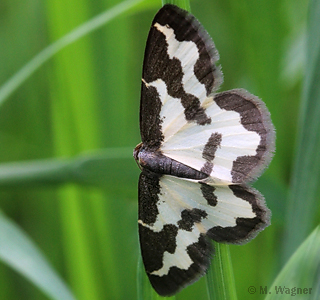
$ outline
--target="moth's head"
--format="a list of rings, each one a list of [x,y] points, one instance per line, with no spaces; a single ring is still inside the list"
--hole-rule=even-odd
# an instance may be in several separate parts
[[[143,145],[143,143],[139,143],[135,148],[133,154],[133,156],[139,168],[142,170],[142,168],[139,162],[139,156],[138,156],[141,149]]]

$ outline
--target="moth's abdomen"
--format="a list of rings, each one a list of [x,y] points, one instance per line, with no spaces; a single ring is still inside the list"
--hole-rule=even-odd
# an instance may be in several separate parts
[[[138,149],[138,153],[135,154],[137,160],[142,169],[146,169],[152,172],[159,174],[165,174],[183,178],[191,179],[200,180],[204,179],[208,177],[208,175],[183,164],[164,155],[159,151],[146,150],[143,146]]]

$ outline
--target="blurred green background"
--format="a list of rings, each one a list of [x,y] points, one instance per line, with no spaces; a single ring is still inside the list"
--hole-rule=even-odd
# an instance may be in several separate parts
[[[149,0],[119,16],[107,24],[63,49],[41,67],[0,104],[0,203],[2,212],[22,229],[41,250],[52,266],[80,300],[111,299],[137,299],[137,267],[139,255],[137,228],[137,183],[140,170],[132,157],[132,149],[140,142],[139,127],[139,104],[142,62],[146,40],[152,18],[161,5],[161,1]],[[309,0],[193,0],[190,8],[211,35],[219,52],[224,78],[223,90],[241,87],[262,98],[270,110],[277,134],[276,154],[269,168],[254,185],[265,195],[267,203],[273,214],[272,224],[254,240],[243,246],[230,246],[238,299],[263,299],[265,294],[248,295],[248,286],[270,286],[288,258],[319,222],[318,197],[309,207],[314,215],[304,219],[290,219],[293,200],[289,190],[294,175],[294,155],[299,152],[297,133],[304,125],[298,122],[304,75]],[[89,19],[119,3],[119,0],[71,0],[67,1],[59,0],[1,0],[0,8],[0,87],[21,68],[43,49]],[[5,263],[0,263],[0,299],[51,299],[30,281],[30,277],[20,275]],[[205,279],[200,280],[177,295],[175,299],[206,299]],[[50,166],[57,166],[60,171],[47,174],[45,170],[37,179],[31,175],[51,163],[46,160],[38,165],[33,163],[22,169],[27,172],[19,177],[19,164],[12,165],[7,163],[57,158]],[[295,222],[294,236],[300,237],[294,242],[287,233],[291,226]],[[11,169],[17,171],[8,180]],[[299,222],[304,225],[300,232]]]

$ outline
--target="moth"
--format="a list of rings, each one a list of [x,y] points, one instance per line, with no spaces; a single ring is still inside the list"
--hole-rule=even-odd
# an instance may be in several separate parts
[[[245,243],[253,238],[270,223],[270,211],[266,206],[262,195],[248,184],[259,176],[271,160],[274,149],[275,135],[269,112],[263,102],[257,97],[242,89],[236,89],[218,93],[216,92],[223,80],[221,69],[216,63],[220,57],[210,36],[193,15],[173,5],[165,5],[157,13],[152,23],[146,45],[143,67],[140,109],[140,130],[142,142],[134,150],[134,157],[142,171],[139,178],[138,194],[139,200],[139,235],[142,258],[146,272],[153,287],[159,295],[168,296],[175,294],[204,275],[208,269],[214,250],[211,240],[222,243],[239,244]]]

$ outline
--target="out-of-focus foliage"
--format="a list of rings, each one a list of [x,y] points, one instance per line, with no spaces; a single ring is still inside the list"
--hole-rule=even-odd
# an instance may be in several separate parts
[[[140,142],[139,129],[139,101],[142,62],[146,38],[152,18],[161,5],[162,1],[148,0],[114,19],[104,26],[63,49],[28,78],[0,107],[0,203],[2,212],[21,227],[41,250],[50,263],[79,300],[137,299],[137,270],[139,251],[137,228],[137,184],[139,171],[133,159],[131,150]],[[225,80],[221,90],[243,87],[262,98],[269,108],[277,133],[277,150],[271,165],[255,185],[264,195],[273,214],[272,225],[246,246],[230,246],[238,299],[249,299],[249,286],[257,288],[254,299],[264,299],[265,295],[260,293],[260,286],[270,286],[288,258],[296,249],[290,238],[284,239],[286,230],[291,228],[290,222],[300,225],[298,220],[284,217],[292,207],[289,192],[295,153],[300,146],[295,141],[298,132],[318,134],[319,128],[311,128],[304,132],[304,123],[298,121],[305,65],[307,74],[310,66],[305,60],[308,23],[308,0],[193,0],[190,9],[212,36],[218,50]],[[4,0],[0,2],[0,87],[39,52],[75,28],[122,1],[55,0],[39,1]],[[2,299],[49,299],[46,295],[22,276],[5,264],[0,263],[0,289]],[[207,299],[206,282],[202,279],[177,295],[175,299]],[[301,243],[316,225],[320,213],[317,196],[309,208],[314,216],[304,220],[304,231],[299,235],[299,226],[294,226]],[[308,47],[313,47],[319,62],[319,46],[308,43]],[[23,161],[46,159],[38,164],[28,164]],[[24,162],[20,165],[3,165],[11,162]],[[317,9],[319,1],[312,0],[312,5]],[[40,168],[47,168],[39,175]]]

